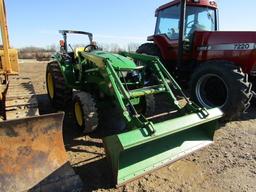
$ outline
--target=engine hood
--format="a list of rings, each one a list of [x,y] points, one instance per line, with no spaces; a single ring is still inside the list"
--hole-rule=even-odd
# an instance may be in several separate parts
[[[214,32],[205,32],[201,31],[203,32],[195,32],[195,40],[196,46],[207,45],[219,45],[241,43],[248,43],[256,45],[256,32],[242,32],[226,31],[220,32],[222,31]],[[252,47],[255,48],[256,48],[256,47]]]
[[[250,73],[254,65],[256,65],[256,32],[243,32],[225,31],[207,32],[201,31],[199,32],[195,32],[194,36],[194,40],[193,47],[195,59],[202,61],[213,59],[226,60],[233,62],[241,66],[245,72]]]

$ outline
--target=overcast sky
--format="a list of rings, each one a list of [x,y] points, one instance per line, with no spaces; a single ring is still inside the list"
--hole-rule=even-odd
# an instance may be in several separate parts
[[[69,29],[89,31],[93,33],[97,42],[104,43],[116,43],[123,47],[130,42],[141,43],[145,42],[147,36],[153,34],[155,22],[154,12],[157,7],[170,1],[166,0],[79,0],[5,0],[8,14],[8,21],[11,45],[16,48],[27,46],[45,46],[53,44],[57,44],[59,39],[61,38],[58,32],[59,29]],[[256,0],[217,0],[220,11],[220,30],[243,30],[256,31],[256,13],[255,9],[256,5]]]

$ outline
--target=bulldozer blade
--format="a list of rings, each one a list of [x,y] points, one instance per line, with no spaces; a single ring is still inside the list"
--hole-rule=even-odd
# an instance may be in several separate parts
[[[144,128],[140,128],[119,134],[106,137],[103,140],[105,149],[107,156],[110,161],[112,168],[115,182],[117,186],[122,185],[143,175],[154,170],[167,165],[191,153],[209,145],[209,144],[213,143],[214,132],[218,127],[218,119],[222,117],[223,113],[217,108],[208,110],[209,114],[208,118],[203,118],[196,114],[192,114],[158,123],[154,124],[155,133],[152,135],[147,134]]]
[[[53,114],[32,117],[21,119],[0,122],[0,191],[8,192],[31,191],[71,191],[74,189],[81,188],[81,180],[74,172],[68,161],[67,155],[64,146],[62,132],[62,125],[64,113],[59,113]]]

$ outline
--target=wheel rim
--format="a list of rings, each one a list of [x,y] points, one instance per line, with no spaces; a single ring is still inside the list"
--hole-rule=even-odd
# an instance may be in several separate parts
[[[206,74],[199,79],[197,84],[196,87],[196,96],[198,100],[201,105],[207,108],[218,107],[223,108],[221,107],[225,106],[228,100],[229,94],[228,87],[224,80],[219,76],[215,74]]]
[[[75,105],[75,114],[76,120],[78,125],[81,126],[83,125],[83,115],[81,106],[79,102],[76,102]]]
[[[53,78],[51,73],[48,73],[47,76],[47,86],[49,95],[52,100],[54,97],[54,87]]]

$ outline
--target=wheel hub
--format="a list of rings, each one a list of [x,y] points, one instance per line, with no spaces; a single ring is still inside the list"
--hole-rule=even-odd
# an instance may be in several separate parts
[[[47,86],[49,95],[52,100],[54,97],[54,85],[53,78],[50,72],[49,74],[48,72],[47,77]]]
[[[82,126],[83,124],[83,115],[81,106],[79,102],[76,102],[75,105],[75,114],[76,120],[79,126]]]

